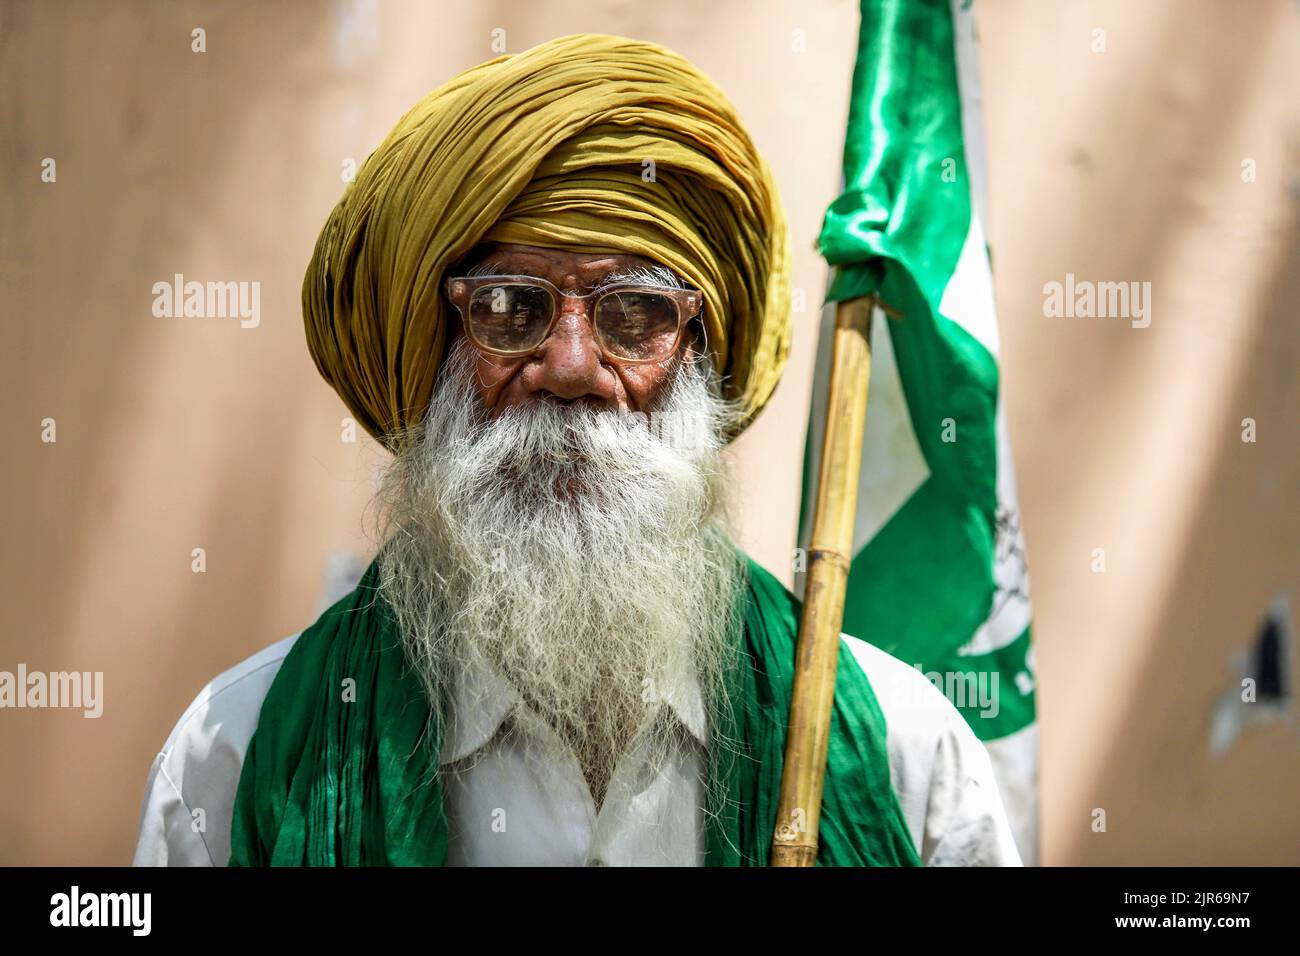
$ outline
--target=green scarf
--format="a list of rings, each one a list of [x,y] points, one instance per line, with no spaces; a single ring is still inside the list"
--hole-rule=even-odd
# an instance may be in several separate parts
[[[293,645],[267,695],[243,767],[234,808],[231,865],[395,865],[440,866],[447,860],[448,830],[436,768],[440,742],[422,684],[408,667],[395,621],[377,590],[378,570],[375,562],[355,590],[323,614]],[[708,866],[766,866],[778,804],[800,602],[764,569],[748,559],[741,640],[729,695],[734,705],[711,730],[742,746],[709,748],[727,799],[708,808],[706,836]],[[919,865],[919,858],[890,782],[885,721],[865,674],[841,641],[820,830],[818,865],[850,866]]]

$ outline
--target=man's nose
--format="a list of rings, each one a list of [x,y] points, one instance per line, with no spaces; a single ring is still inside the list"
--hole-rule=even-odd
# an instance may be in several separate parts
[[[560,305],[561,310],[551,333],[539,348],[539,355],[528,378],[530,392],[547,393],[565,400],[589,399],[604,402],[614,400],[614,374],[602,362],[602,353],[592,329],[586,302],[567,297]]]

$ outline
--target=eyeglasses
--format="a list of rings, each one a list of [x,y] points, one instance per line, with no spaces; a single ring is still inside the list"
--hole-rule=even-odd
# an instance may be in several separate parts
[[[605,354],[621,363],[633,364],[660,361],[676,351],[686,322],[698,315],[702,307],[702,292],[631,284],[619,284],[583,295],[566,295],[550,282],[538,277],[513,275],[507,276],[454,277],[446,280],[446,292],[461,314],[467,337],[482,351],[505,357],[519,357],[536,351],[551,333],[560,312],[560,300],[594,301],[587,313],[596,339]]]

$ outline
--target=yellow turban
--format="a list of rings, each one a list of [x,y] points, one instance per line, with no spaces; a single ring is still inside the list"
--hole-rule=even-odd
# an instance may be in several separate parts
[[[549,41],[518,55],[500,57],[466,71],[429,94],[407,113],[361,168],[333,211],[318,240],[302,287],[306,335],[315,364],[364,428],[381,441],[420,420],[430,398],[444,350],[447,303],[440,291],[445,271],[485,240],[594,252],[618,251],[648,257],[670,267],[704,293],[706,334],[727,396],[742,401],[746,425],[770,397],[786,359],[789,341],[789,239],[774,181],[724,94],[685,59],[657,45],[613,36],[582,34]]]

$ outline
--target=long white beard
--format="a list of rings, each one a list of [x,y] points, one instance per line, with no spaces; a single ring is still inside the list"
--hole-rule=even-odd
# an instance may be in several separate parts
[[[680,364],[648,419],[598,409],[586,403],[534,402],[489,419],[472,384],[473,354],[462,340],[447,358],[423,425],[402,443],[382,489],[389,539],[381,559],[381,587],[405,635],[407,655],[434,699],[466,668],[471,651],[483,654],[578,756],[591,779],[607,780],[619,756],[638,732],[656,760],[675,736],[674,721],[645,719],[658,700],[656,682],[693,669],[703,693],[707,720],[722,706],[724,672],[736,655],[731,633],[741,572],[722,506],[721,451],[733,408],[719,397],[706,362]]]

